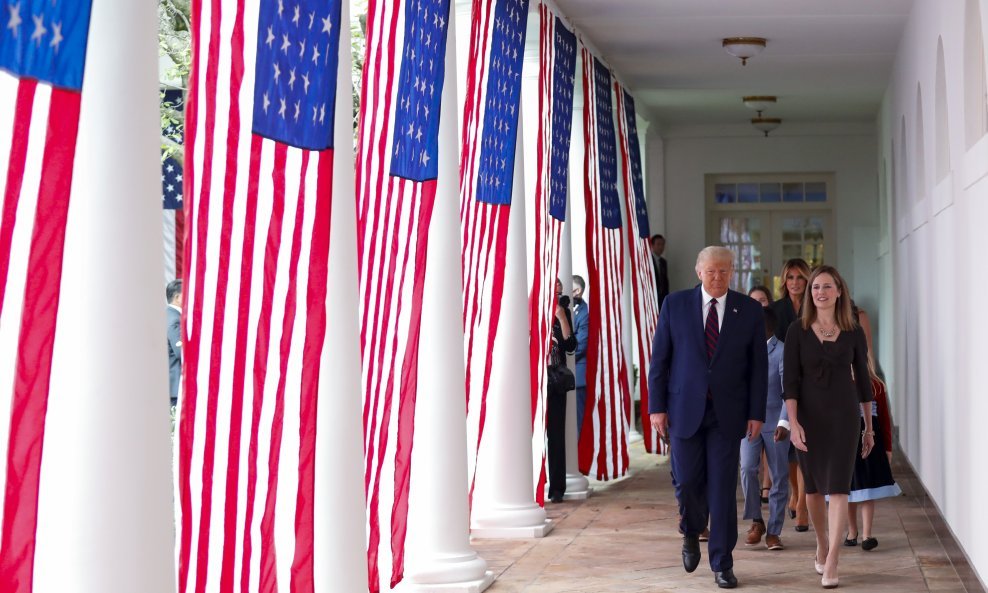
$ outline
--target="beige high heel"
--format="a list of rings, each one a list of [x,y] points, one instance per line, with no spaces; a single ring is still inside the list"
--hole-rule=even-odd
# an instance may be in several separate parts
[[[839,583],[839,578],[829,579],[824,576],[821,580],[821,584],[824,589],[833,589],[838,587]]]

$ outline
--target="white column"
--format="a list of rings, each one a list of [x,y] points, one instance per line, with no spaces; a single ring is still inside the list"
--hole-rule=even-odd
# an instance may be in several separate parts
[[[575,390],[567,394],[567,421],[565,434],[566,442],[566,491],[563,499],[570,500],[587,499],[592,493],[592,489],[589,485],[589,480],[579,471],[578,446],[577,403]],[[572,294],[572,257],[571,240],[572,226],[570,214],[571,210],[570,205],[571,195],[567,195],[567,219],[563,225],[560,242],[560,276],[567,294]],[[572,356],[567,356],[567,363],[573,371],[575,366]]]
[[[127,0],[105,0],[92,5],[74,173],[64,249],[63,270],[40,483],[33,592],[37,593],[133,591],[167,593],[175,590],[174,548],[164,302],[160,188],[160,163],[156,34],[158,16],[152,3]]]
[[[515,156],[512,205],[510,209],[505,262],[505,283],[498,332],[494,345],[494,359],[501,363],[493,368],[487,404],[486,426],[478,457],[473,500],[472,535],[479,538],[504,538],[543,537],[553,529],[543,510],[533,499],[534,487],[532,475],[531,394],[529,366],[528,299],[526,264],[525,213],[523,193],[523,147],[519,133]]]
[[[321,593],[341,591],[367,591],[366,548],[353,543],[366,541],[363,477],[364,464],[360,452],[363,446],[359,338],[356,203],[354,199],[354,164],[352,149],[352,99],[350,61],[341,58],[338,73],[335,118],[333,193],[327,285],[327,325],[330,334],[322,353],[316,443],[316,497],[314,503],[314,547],[317,560],[314,564],[315,590]],[[349,48],[350,28],[344,25],[340,32],[340,47]],[[340,22],[349,24],[349,3],[343,2]]]
[[[412,455],[413,477],[410,485],[405,579],[397,588],[403,592],[452,592],[475,593],[485,590],[493,582],[493,573],[487,570],[487,564],[469,545],[465,399],[464,390],[465,373],[462,318],[462,287],[458,185],[459,141],[456,108],[456,27],[451,19],[446,48],[446,77],[443,87],[439,140],[437,193],[429,234],[428,255],[423,297],[418,389],[415,417],[415,444]]]

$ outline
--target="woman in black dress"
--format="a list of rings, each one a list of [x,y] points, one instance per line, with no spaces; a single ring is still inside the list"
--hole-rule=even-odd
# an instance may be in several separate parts
[[[787,330],[794,320],[798,319],[810,273],[810,268],[806,261],[800,258],[793,258],[786,261],[781,269],[782,289],[782,297],[770,305],[775,312],[777,321],[776,338],[785,342]],[[790,496],[789,505],[790,519],[795,519],[794,528],[797,532],[807,532],[809,520],[802,475],[796,462],[795,449],[791,447],[789,460]]]
[[[551,502],[558,503],[563,501],[566,484],[565,430],[566,422],[567,393],[574,388],[573,373],[567,367],[566,354],[574,352],[577,345],[576,337],[572,332],[572,321],[568,297],[562,294],[562,283],[557,279],[555,283],[557,302],[552,326],[551,343],[549,354],[549,369],[546,402],[548,485],[548,497]]]
[[[825,588],[835,588],[838,583],[838,562],[840,546],[847,520],[848,498],[861,432],[861,456],[866,458],[875,445],[870,403],[873,397],[867,359],[867,345],[864,333],[855,320],[847,287],[835,268],[821,265],[811,275],[800,321],[790,326],[785,343],[784,368],[784,396],[791,426],[791,439],[798,452],[798,461],[804,477],[808,510],[815,529],[817,544],[815,562],[816,571],[823,576],[821,583]],[[865,431],[859,431],[859,421],[864,411]],[[829,512],[824,498],[830,496]]]

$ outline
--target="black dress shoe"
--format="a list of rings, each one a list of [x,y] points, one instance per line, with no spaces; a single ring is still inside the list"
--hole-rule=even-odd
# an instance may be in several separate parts
[[[738,582],[731,568],[721,571],[714,572],[714,579],[719,588],[725,588],[725,589],[738,587]]]
[[[862,540],[861,545],[862,549],[866,551],[870,551],[878,546],[878,539],[871,537],[870,538],[866,538]]]
[[[683,565],[686,572],[691,573],[695,571],[700,561],[701,557],[698,535],[694,534],[692,535],[684,535],[683,540],[682,551]]]

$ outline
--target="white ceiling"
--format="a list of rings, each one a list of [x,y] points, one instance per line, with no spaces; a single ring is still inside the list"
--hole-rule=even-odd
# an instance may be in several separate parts
[[[633,91],[639,104],[665,124],[741,123],[756,115],[740,102],[743,95],[778,95],[778,104],[764,114],[793,122],[829,122],[874,121],[888,81],[895,55],[913,0],[556,0],[560,9]],[[755,36],[767,38],[767,48],[744,66],[721,47],[722,37]]]

